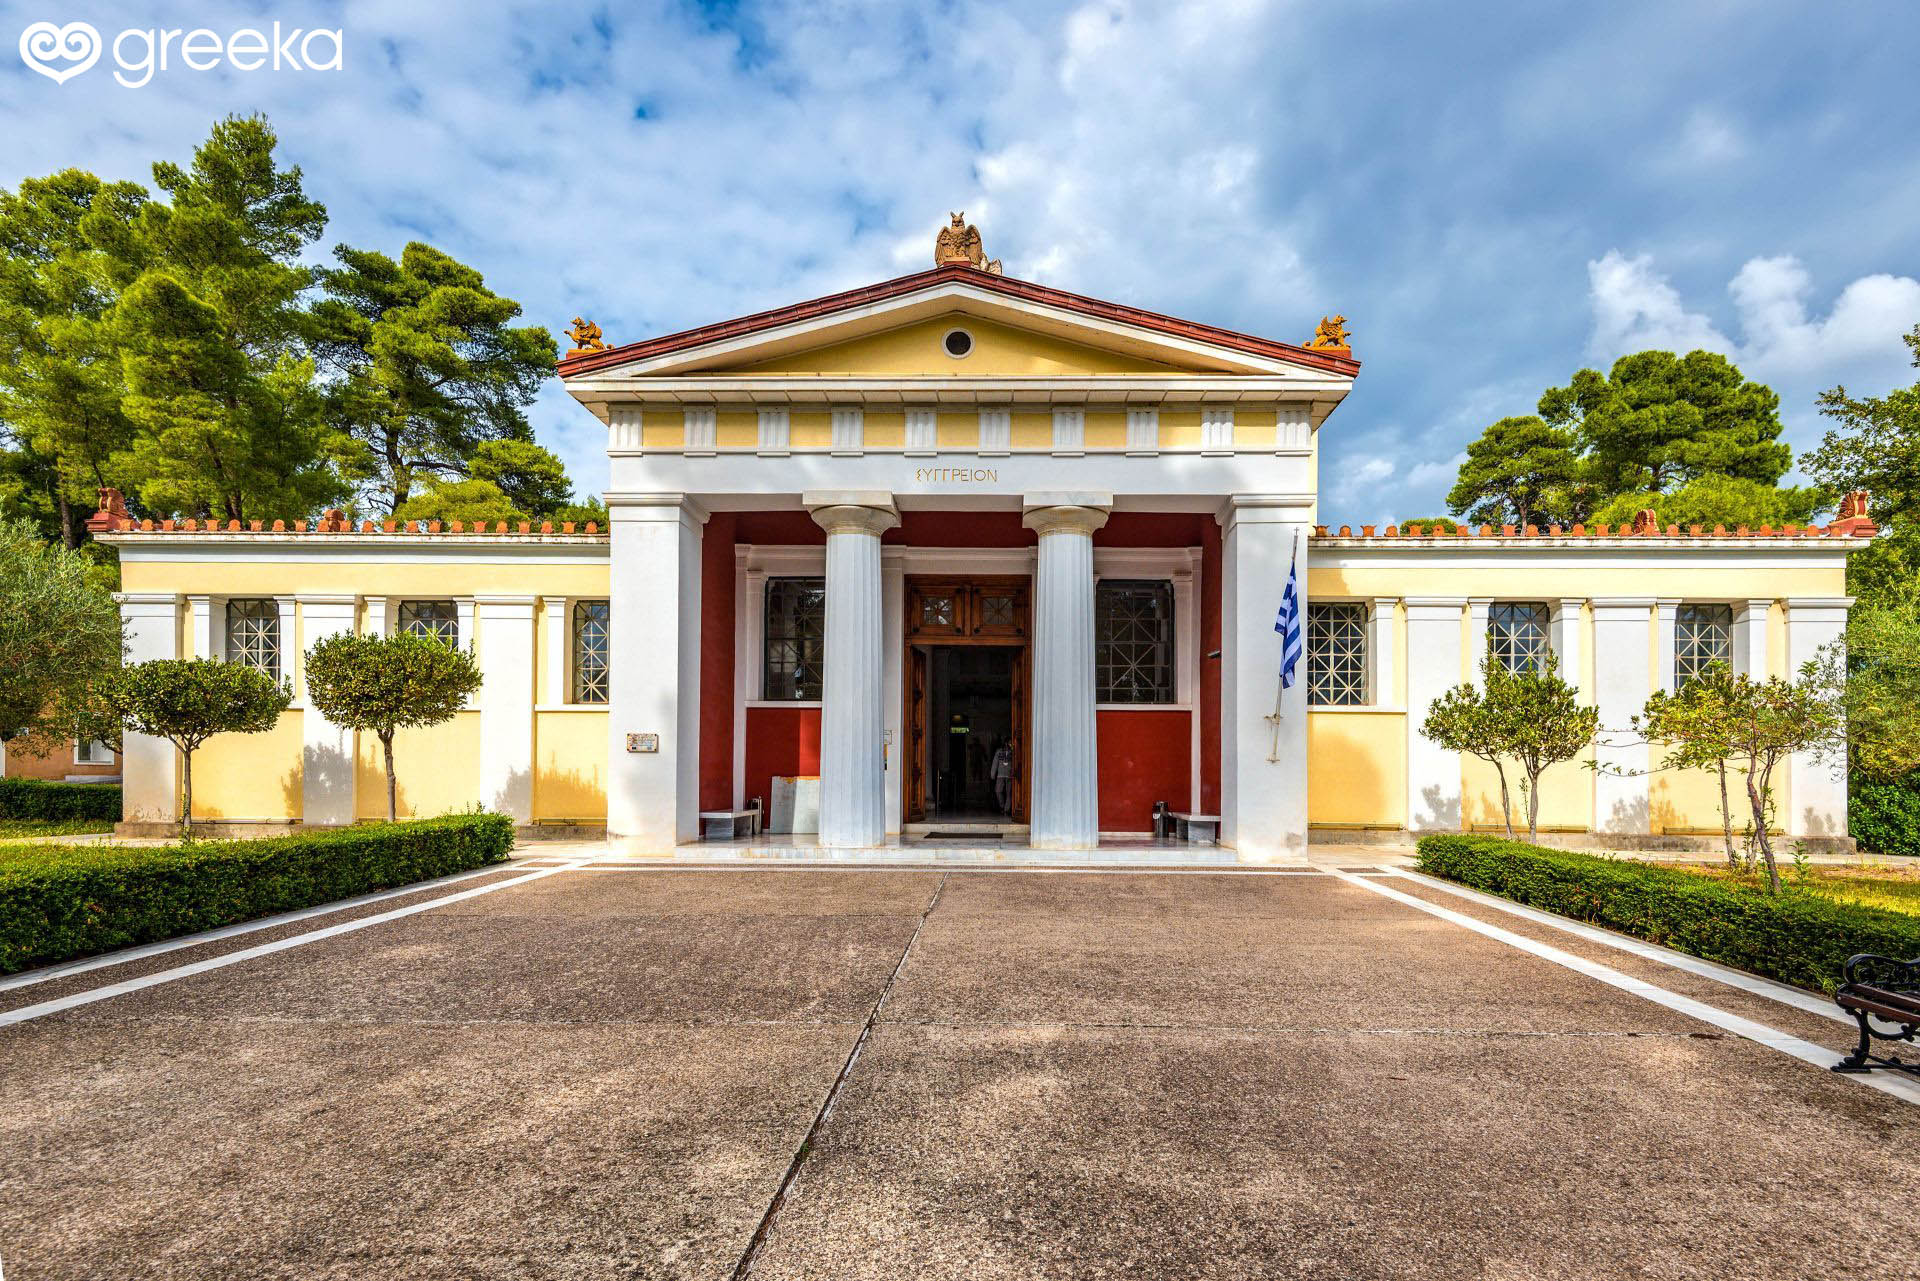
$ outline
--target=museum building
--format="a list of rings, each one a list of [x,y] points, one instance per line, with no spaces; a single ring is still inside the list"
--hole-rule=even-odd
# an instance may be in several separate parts
[[[1007,277],[957,217],[925,272],[687,331],[610,347],[582,321],[558,372],[569,393],[607,428],[609,528],[354,522],[332,511],[310,526],[133,520],[109,490],[91,528],[120,554],[130,659],[202,655],[255,665],[292,685],[295,702],[270,733],[216,737],[196,756],[196,817],[235,823],[345,824],[386,813],[378,741],[331,725],[306,702],[301,654],[334,632],[429,631],[476,652],[484,687],[450,723],[398,735],[400,808],[416,816],[486,805],[529,825],[601,826],[633,851],[668,852],[701,838],[701,816],[760,808],[772,844],[854,851],[970,832],[1065,851],[1150,833],[1157,808],[1194,817],[1246,861],[1297,856],[1308,841],[1497,826],[1500,801],[1491,766],[1435,746],[1418,731],[1428,704],[1477,672],[1483,654],[1517,666],[1551,655],[1601,717],[1598,770],[1563,764],[1542,780],[1542,828],[1626,844],[1719,831],[1717,782],[1706,773],[1656,770],[1662,752],[1625,732],[1648,696],[1718,659],[1752,675],[1790,673],[1845,629],[1845,558],[1875,533],[1856,494],[1827,527],[1739,530],[1634,526],[1459,530],[1315,525],[1320,437],[1360,371],[1339,317],[1299,344],[1232,332]],[[1780,787],[1779,826],[1796,837],[1845,838],[1846,781],[1839,767],[1798,756]],[[130,822],[168,822],[179,816],[180,762],[165,741],[128,735],[122,764]],[[1291,571],[1296,573],[1306,652],[1285,689],[1276,622]]]

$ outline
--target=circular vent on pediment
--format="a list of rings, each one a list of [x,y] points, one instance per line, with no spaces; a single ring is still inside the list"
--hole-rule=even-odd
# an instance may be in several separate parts
[[[947,332],[942,339],[943,348],[950,357],[958,359],[966,357],[972,352],[974,345],[973,336],[966,330],[957,328]]]

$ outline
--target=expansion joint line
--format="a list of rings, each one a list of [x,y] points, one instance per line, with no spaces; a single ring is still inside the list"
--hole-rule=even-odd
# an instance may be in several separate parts
[[[928,920],[936,908],[948,880],[949,873],[942,875],[903,950],[868,1014],[856,1040],[795,1152],[755,1231],[732,1274],[734,1281],[744,1281],[750,1273],[818,1135],[830,1117],[876,1023]]]

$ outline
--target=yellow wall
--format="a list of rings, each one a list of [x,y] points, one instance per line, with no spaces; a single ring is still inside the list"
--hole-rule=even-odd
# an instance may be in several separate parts
[[[536,820],[583,820],[595,823],[604,821],[607,812],[606,787],[608,741],[608,713],[570,710],[537,712],[533,814]]]
[[[891,375],[948,375],[971,378],[1000,375],[1033,377],[1138,373],[1168,375],[1196,371],[1101,349],[956,312],[877,334],[717,372],[756,374]],[[941,343],[946,333],[956,327],[966,329],[974,338],[974,350],[959,360],[947,355]]]
[[[606,597],[610,575],[606,559],[582,559],[579,563],[529,564],[503,554],[499,560],[466,564],[451,560],[416,563],[383,562],[375,550],[342,547],[337,556],[307,561],[149,561],[122,557],[122,590],[129,592],[169,592],[236,597],[259,597],[305,594],[385,595],[391,598],[442,599],[491,594],[586,597]],[[181,632],[183,647],[190,638],[191,615],[183,606]],[[303,539],[319,543],[326,535],[302,535]]]
[[[398,730],[394,742],[397,810],[400,817],[423,817],[471,810],[479,804],[480,776],[480,717],[478,711],[459,712],[452,721],[436,726]],[[356,782],[356,816],[363,819],[386,818],[385,769],[379,739],[370,733],[358,736]]]
[[[1351,710],[1321,710],[1308,713],[1309,792],[1308,815],[1310,826],[1363,826],[1397,828],[1405,825],[1405,715],[1395,713]]]
[[[194,816],[199,819],[283,819],[299,817],[303,809],[302,782],[302,711],[291,710],[282,714],[275,728],[260,734],[219,734],[208,740],[194,756]]]
[[[1593,759],[1590,750],[1579,759],[1550,766],[1542,775],[1539,820],[1541,829],[1588,830],[1592,825],[1594,775],[1583,762]],[[1502,826],[1499,779],[1493,766],[1471,755],[1462,754],[1462,805],[1464,822],[1468,827],[1489,829]],[[1506,764],[1506,773],[1516,831],[1525,824],[1526,802],[1520,786],[1524,776],[1513,763]]]

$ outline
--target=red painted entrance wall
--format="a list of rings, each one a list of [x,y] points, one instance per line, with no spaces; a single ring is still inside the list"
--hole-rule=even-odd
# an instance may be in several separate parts
[[[1173,810],[1187,810],[1191,793],[1191,714],[1184,711],[1125,711],[1103,710],[1097,713],[1098,809],[1099,830],[1113,832],[1151,832],[1153,802],[1165,800]]]
[[[762,799],[763,813],[770,811],[772,798],[771,779],[776,776],[818,776],[819,770],[821,711],[814,707],[752,707],[746,712],[745,795],[749,802],[756,796]]]
[[[699,746],[700,768],[699,805],[704,810],[731,809],[733,801],[733,758],[736,596],[735,591],[735,514],[713,513],[705,527],[702,546]]]

